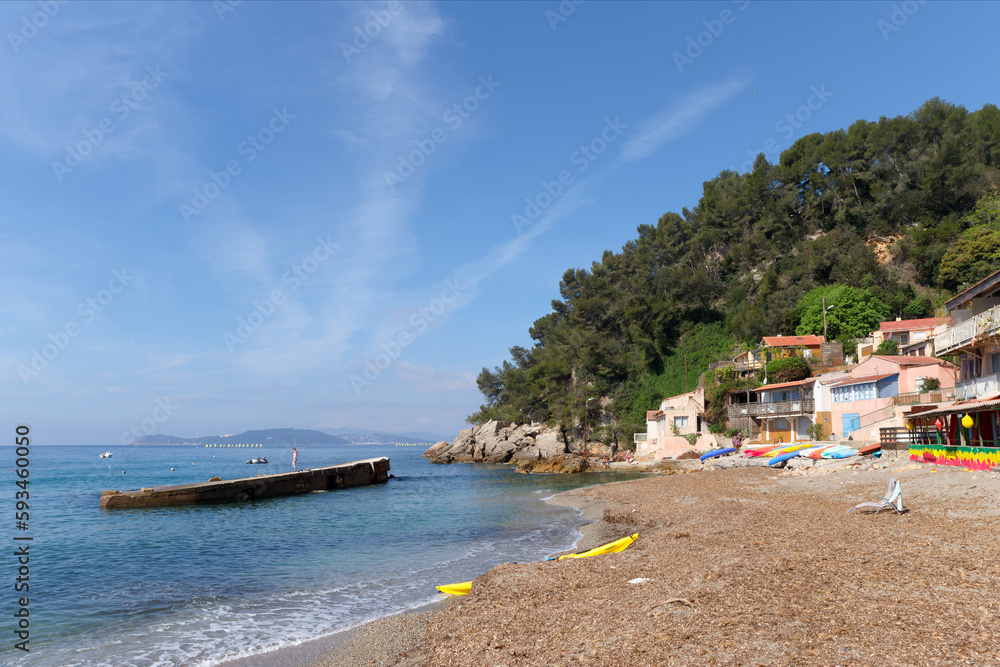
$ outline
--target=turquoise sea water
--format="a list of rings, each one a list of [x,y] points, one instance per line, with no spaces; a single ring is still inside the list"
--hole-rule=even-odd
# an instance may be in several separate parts
[[[100,491],[203,481],[217,475],[229,479],[290,470],[290,448],[225,449],[184,447],[134,447],[114,450],[114,459],[100,459],[100,447],[32,447],[30,487],[31,495],[30,654],[15,649],[12,632],[0,648],[0,665],[207,665],[306,641],[440,599],[434,585],[469,580],[501,562],[528,562],[571,548],[579,537],[580,513],[541,502],[553,493],[584,485],[626,478],[607,474],[561,476],[516,474],[508,467],[462,464],[436,466],[421,458],[424,447],[348,446],[300,448],[299,469],[388,455],[395,478],[383,485],[234,504],[127,510],[100,510]],[[10,584],[3,608],[16,610],[13,583],[17,564],[8,556]],[[0,500],[13,514],[15,477],[11,471]],[[267,455],[271,465],[248,466],[245,459]]]

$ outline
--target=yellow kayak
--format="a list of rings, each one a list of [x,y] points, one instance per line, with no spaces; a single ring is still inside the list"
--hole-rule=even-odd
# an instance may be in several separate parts
[[[815,446],[813,443],[800,443],[777,448],[773,449],[762,455],[765,457],[770,457],[803,449]]]
[[[558,560],[573,558],[581,558],[610,553],[617,553],[624,550],[638,538],[638,533],[631,535],[609,543],[581,553],[565,555],[558,557]],[[468,594],[471,589],[472,581],[458,583],[436,586],[437,590],[448,595],[461,595]]]
[[[617,553],[624,550],[637,539],[639,533],[637,533],[612,542],[581,553],[560,556],[558,560],[573,558],[579,558],[611,553]]]
[[[443,593],[450,595],[461,595],[468,594],[471,589],[472,581],[466,582],[437,586],[436,588]]]

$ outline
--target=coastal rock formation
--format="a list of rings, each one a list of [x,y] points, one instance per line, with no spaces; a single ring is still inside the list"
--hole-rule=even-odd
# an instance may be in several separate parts
[[[588,457],[612,457],[617,451],[616,446],[592,441],[587,442],[585,458],[583,443],[572,440],[568,442],[561,429],[547,427],[542,424],[505,424],[492,420],[472,428],[461,430],[452,443],[441,441],[429,448],[423,455],[434,463],[472,462],[495,463],[516,463],[520,469],[550,472],[580,472],[588,467]]]

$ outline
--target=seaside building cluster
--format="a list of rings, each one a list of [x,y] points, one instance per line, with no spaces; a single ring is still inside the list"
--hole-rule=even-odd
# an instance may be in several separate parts
[[[751,443],[793,443],[811,441],[850,441],[855,447],[863,443],[881,443],[883,449],[906,449],[911,459],[987,470],[1000,464],[1000,270],[947,301],[947,317],[887,321],[859,343],[855,354],[845,358],[840,343],[828,343],[824,336],[764,336],[760,346],[716,367],[745,377],[763,371],[771,361],[799,357],[807,360],[812,370],[823,372],[800,380],[769,383],[765,375],[763,385],[726,395],[726,428],[743,432]],[[705,387],[664,399],[656,410],[647,411],[647,432],[634,434],[638,456],[675,457],[691,449],[708,449],[716,445],[707,424]],[[895,341],[900,354],[877,354],[882,341]]]

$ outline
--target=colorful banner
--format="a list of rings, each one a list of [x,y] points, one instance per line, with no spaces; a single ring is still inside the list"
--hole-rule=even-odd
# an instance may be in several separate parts
[[[909,448],[910,460],[947,465],[961,466],[976,470],[987,470],[1000,466],[1000,448],[986,447],[972,447],[956,446],[911,444]]]

